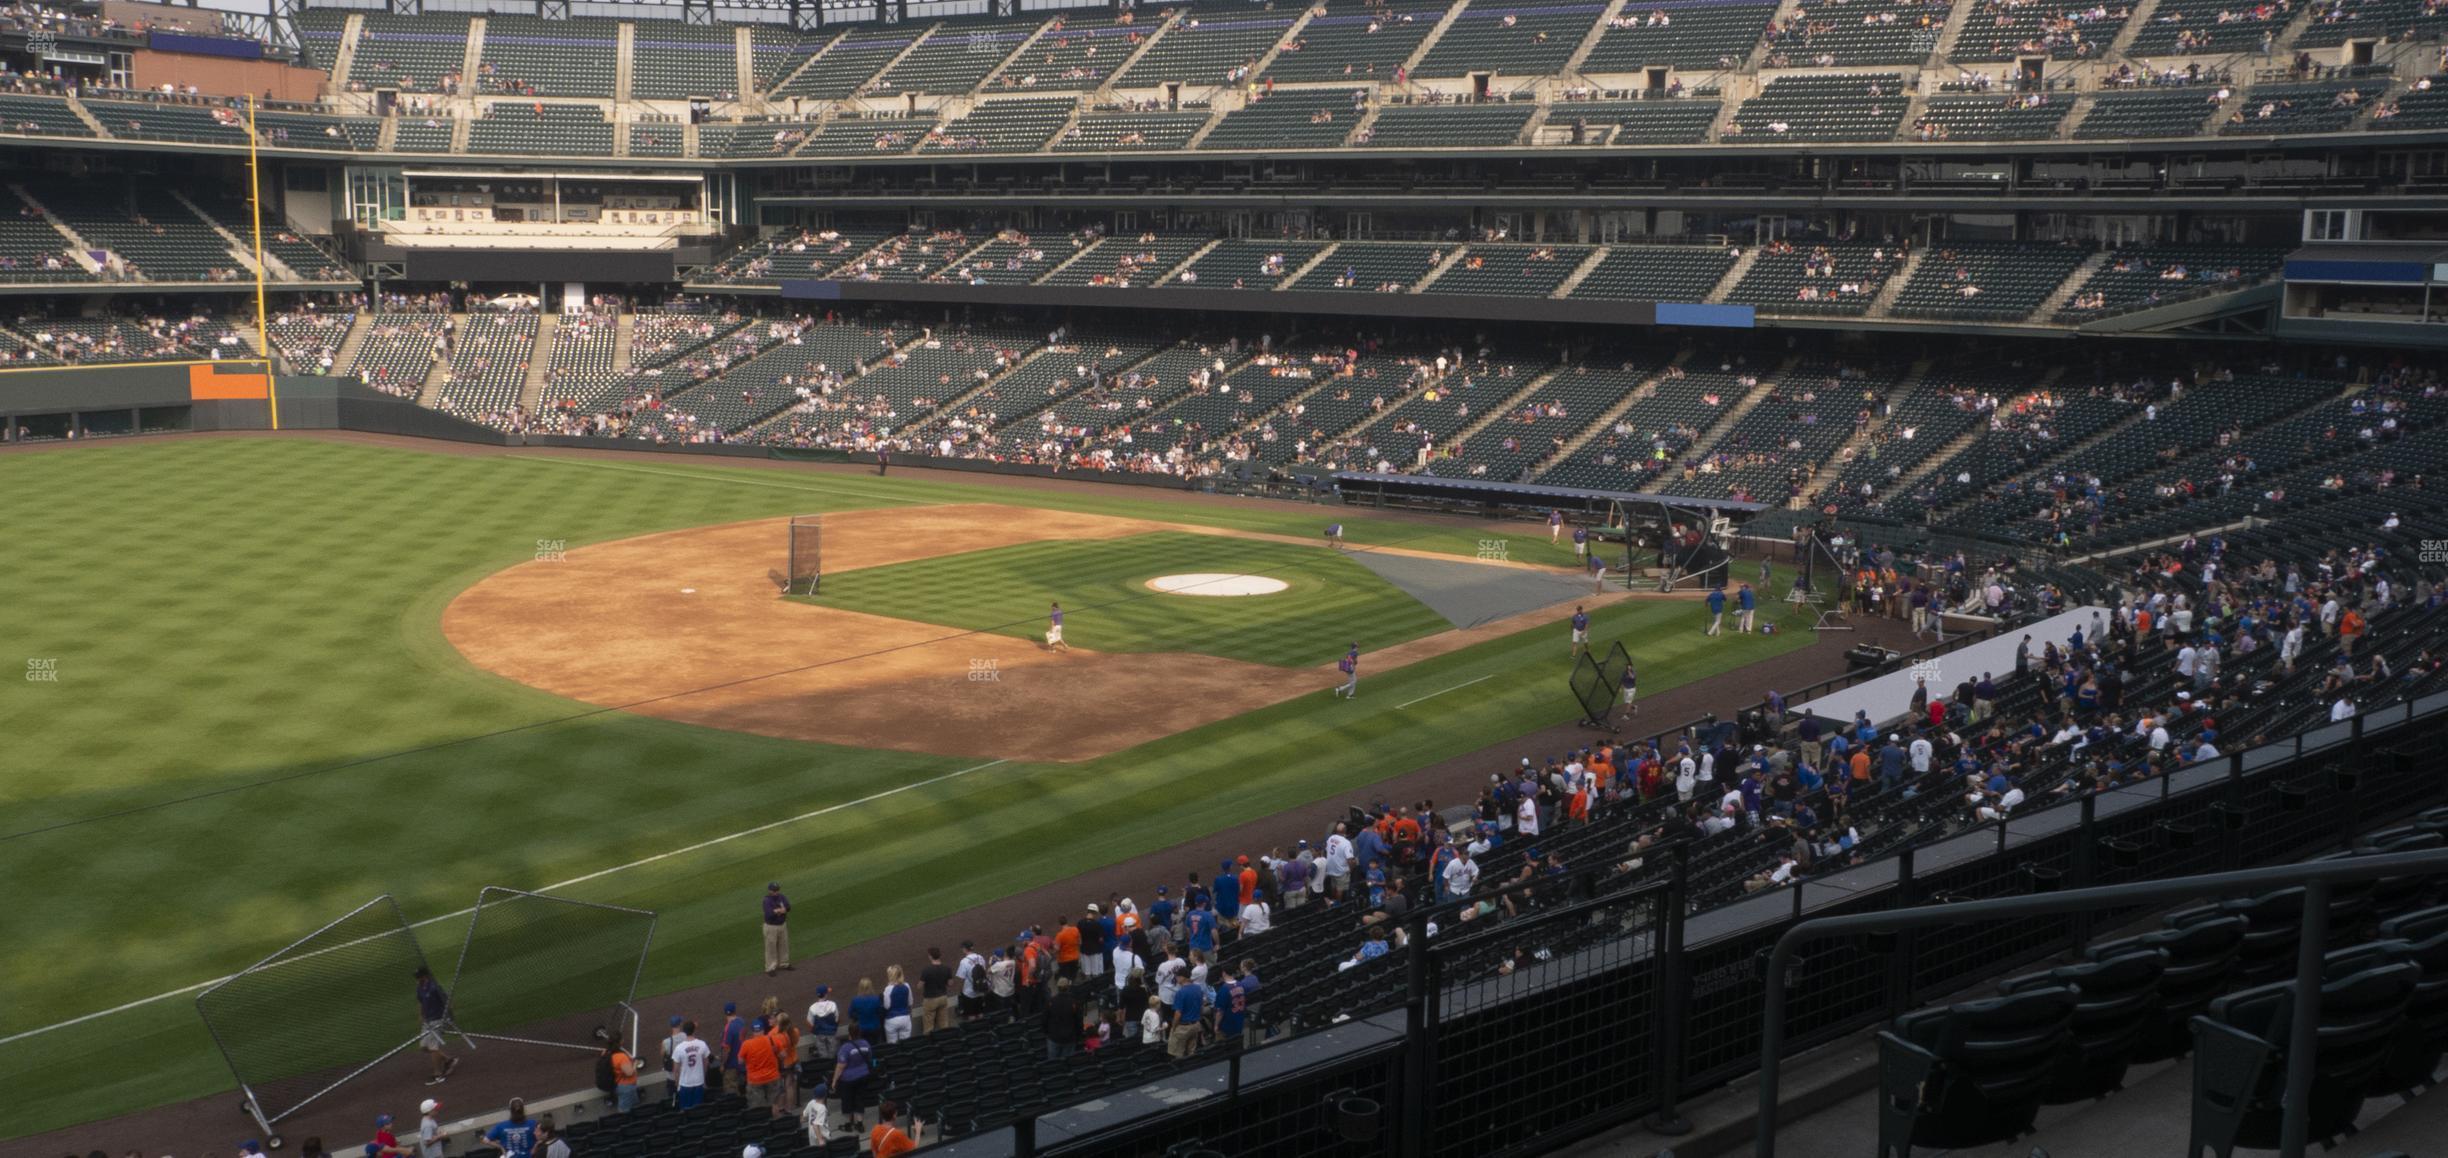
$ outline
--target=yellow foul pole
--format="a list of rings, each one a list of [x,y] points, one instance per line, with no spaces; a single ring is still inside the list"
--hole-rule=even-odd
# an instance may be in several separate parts
[[[256,98],[250,94],[248,98],[248,153],[250,182],[249,198],[252,220],[252,239],[254,251],[256,321],[266,380],[270,425],[273,430],[280,429],[277,389],[277,367],[272,345],[269,340],[265,293],[261,195],[262,185],[256,131]]]

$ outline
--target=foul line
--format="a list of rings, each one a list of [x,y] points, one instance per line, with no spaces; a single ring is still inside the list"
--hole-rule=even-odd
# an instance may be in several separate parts
[[[632,869],[674,858],[807,820],[813,819],[1009,763],[1009,759],[998,759],[835,804],[562,881],[533,890],[537,893],[550,893]],[[0,1046],[103,1018],[219,985],[239,975],[234,973],[30,1030],[0,1038]],[[409,928],[413,929],[465,917],[476,910],[471,907],[410,923]]]
[[[1396,710],[1402,710],[1414,704],[1444,695],[1492,678],[1499,673],[1491,673],[1477,678],[1407,702],[1396,706]]]

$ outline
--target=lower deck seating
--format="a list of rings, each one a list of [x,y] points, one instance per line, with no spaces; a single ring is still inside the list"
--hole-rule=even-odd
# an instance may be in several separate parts
[[[838,118],[825,122],[821,129],[812,134],[798,155],[811,157],[830,156],[892,155],[909,153],[936,128],[936,117],[928,115],[915,117],[869,118]]]

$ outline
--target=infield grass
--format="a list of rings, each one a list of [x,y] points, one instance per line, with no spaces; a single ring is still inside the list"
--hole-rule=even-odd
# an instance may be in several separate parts
[[[556,895],[644,907],[662,915],[642,993],[713,983],[754,969],[753,904],[762,881],[781,879],[798,904],[798,952],[819,953],[1358,787],[1561,719],[1566,646],[1559,630],[1526,631],[1365,680],[1359,702],[1320,693],[1081,765],[999,764],[788,742],[591,709],[474,670],[440,636],[440,608],[482,574],[535,557],[539,540],[580,543],[761,516],[917,502],[998,501],[1309,536],[1326,509],[1167,501],[1116,488],[1113,498],[910,480],[527,456],[465,457],[297,439],[195,439],[0,456],[0,537],[12,554],[0,577],[0,675],[0,1040],[96,1012],[86,1023],[0,1042],[0,1139],[229,1089],[229,1076],[185,995],[148,1000],[228,974],[382,892],[396,896],[439,963],[455,955],[460,913],[487,883],[535,890],[590,876]],[[1593,638],[1631,643],[1649,689],[1665,689],[1804,644],[1808,633],[1702,640],[1696,604],[1634,603],[1597,612]],[[1342,512],[1350,539],[1467,554],[1486,532],[1367,518]],[[826,814],[618,872],[614,867],[827,807]],[[19,679],[27,659],[55,660],[56,682]],[[1514,541],[1513,558],[1543,558],[1545,536]]]
[[[1342,552],[1309,546],[1182,532],[1156,532],[1109,540],[1034,542],[828,575],[813,602],[848,610],[937,623],[1029,639],[1042,639],[1051,603],[1065,606],[1067,644],[1107,652],[1190,652],[1288,668],[1331,662],[1356,638],[1372,650],[1451,628],[1443,618]],[[1290,584],[1286,591],[1264,596],[1222,597],[1154,592],[1144,581],[1166,575],[1196,573],[1265,576]]]

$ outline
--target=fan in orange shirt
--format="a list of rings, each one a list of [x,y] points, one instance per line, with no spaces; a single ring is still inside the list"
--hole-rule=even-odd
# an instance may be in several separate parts
[[[916,1142],[895,1124],[901,1112],[900,1103],[888,1100],[881,1103],[878,1113],[879,1124],[869,1132],[869,1146],[873,1158],[892,1158],[916,1150]]]

